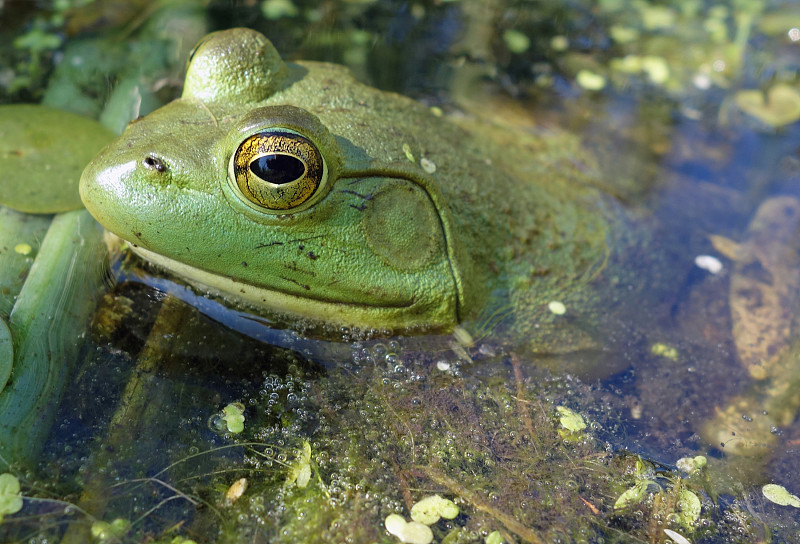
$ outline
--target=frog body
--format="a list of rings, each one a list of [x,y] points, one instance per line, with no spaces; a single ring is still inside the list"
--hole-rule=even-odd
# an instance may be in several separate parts
[[[522,140],[445,119],[417,101],[360,84],[343,67],[321,63],[284,64],[267,38],[252,30],[234,29],[209,35],[192,53],[182,97],[130,125],[121,137],[97,156],[85,170],[79,187],[86,207],[107,229],[133,244],[145,258],[220,293],[289,314],[367,328],[445,330],[485,312],[490,293],[504,292],[498,307],[537,306],[545,315],[548,301],[584,297],[582,287],[601,268],[611,252],[611,227],[620,215],[615,201],[593,186],[596,175],[576,163],[576,141],[565,135],[528,133]]]

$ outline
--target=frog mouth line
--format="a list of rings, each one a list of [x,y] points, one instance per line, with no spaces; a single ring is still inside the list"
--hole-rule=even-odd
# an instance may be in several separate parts
[[[175,260],[132,244],[133,251],[147,261],[176,275],[200,286],[211,293],[234,298],[243,302],[275,311],[308,318],[367,328],[397,326],[397,314],[406,314],[415,304],[414,299],[404,303],[392,302],[378,305],[373,304],[341,302],[295,295],[272,289],[267,289],[229,278]],[[360,319],[354,314],[354,310],[364,312],[364,319]]]

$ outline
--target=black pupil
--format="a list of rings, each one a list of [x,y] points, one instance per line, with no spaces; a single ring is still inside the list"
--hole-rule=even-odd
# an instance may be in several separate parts
[[[301,177],[305,171],[305,166],[303,162],[297,158],[289,155],[279,154],[271,154],[260,157],[249,164],[251,171],[260,178],[270,183],[278,185],[289,183]]]

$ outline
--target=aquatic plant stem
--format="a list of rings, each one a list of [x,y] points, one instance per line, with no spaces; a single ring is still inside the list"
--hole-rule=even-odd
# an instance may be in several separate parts
[[[526,542],[533,544],[545,544],[544,540],[532,529],[525,526],[511,516],[495,508],[475,492],[462,485],[434,467],[428,466],[420,466],[415,468],[420,470],[429,478],[438,484],[447,488],[449,492],[465,500],[478,510],[486,513],[505,526],[508,530],[522,538]]]
[[[525,400],[524,384],[524,380],[519,359],[515,353],[511,353],[510,357],[512,365],[516,387],[516,398],[520,416],[532,439],[536,435],[532,420],[528,411],[522,404]],[[533,444],[534,440],[530,440]]]
[[[86,211],[81,210],[58,215],[52,221],[8,319],[8,325],[13,337],[14,362],[10,378],[0,396],[0,452],[2,459],[0,467],[18,463],[33,464],[48,434],[60,400],[79,353],[81,335],[88,324],[100,289],[101,275],[97,273],[105,251],[102,241],[102,230]]]
[[[187,316],[187,307],[177,299],[167,296],[164,301],[131,375],[121,396],[118,406],[109,424],[106,436],[95,445],[92,466],[107,468],[111,466],[117,453],[141,435],[147,423],[146,413],[158,409],[161,400],[160,396],[153,394],[157,383],[151,378],[165,365],[169,358],[170,347],[174,337],[174,332],[180,330]],[[105,476],[108,472],[94,470],[85,485],[78,506],[98,519],[102,519],[110,494],[110,488]],[[62,539],[60,544],[83,544],[91,540],[89,526],[81,523],[72,523]]]

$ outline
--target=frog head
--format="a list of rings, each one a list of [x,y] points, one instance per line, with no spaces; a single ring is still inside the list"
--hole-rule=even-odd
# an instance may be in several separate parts
[[[446,329],[465,316],[480,295],[481,274],[471,272],[474,259],[459,238],[443,193],[441,176],[452,163],[452,177],[463,171],[455,150],[459,133],[422,105],[399,95],[382,92],[356,82],[343,67],[320,63],[285,64],[265,36],[248,29],[234,29],[208,35],[191,54],[182,97],[130,124],[122,135],[91,162],[81,177],[80,192],[85,206],[104,227],[129,242],[146,259],[207,288],[278,312],[360,327],[402,329],[429,328]],[[439,173],[420,167],[417,159],[424,155]]]

